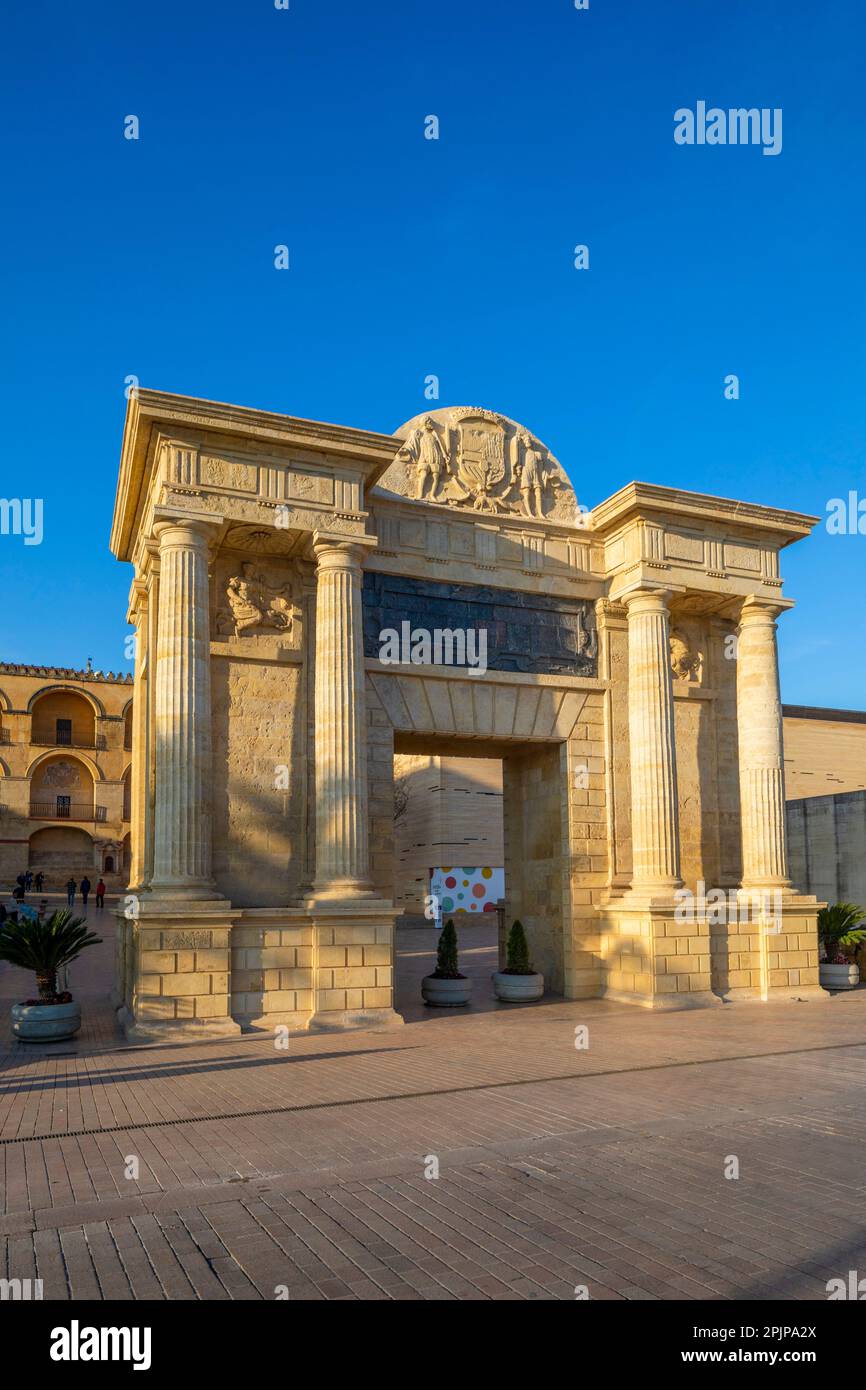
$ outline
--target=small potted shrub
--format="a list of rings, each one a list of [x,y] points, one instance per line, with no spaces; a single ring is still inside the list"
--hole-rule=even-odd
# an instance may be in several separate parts
[[[58,993],[56,972],[77,958],[84,948],[101,943],[101,938],[88,932],[83,919],[74,918],[68,909],[55,911],[48,919],[8,917],[0,927],[0,959],[35,973],[38,997],[13,1005],[11,1013],[13,1033],[26,1041],[56,1041],[74,1036],[80,1027],[81,1017],[80,1004],[67,992]]]
[[[497,998],[507,1003],[539,1000],[544,994],[544,978],[542,974],[535,972],[531,963],[526,935],[522,923],[515,919],[509,931],[506,948],[506,969],[493,973],[494,992]]]
[[[823,949],[825,959],[819,963],[819,982],[824,988],[840,990],[852,988],[859,983],[859,966],[853,958],[866,939],[866,928],[862,924],[866,919],[866,911],[857,905],[848,903],[836,903],[819,910],[817,923],[819,940]]]
[[[437,950],[437,964],[433,974],[422,978],[422,996],[427,1004],[442,1007],[454,1007],[467,1004],[471,997],[472,981],[459,972],[457,936],[453,921],[449,919],[441,930]]]

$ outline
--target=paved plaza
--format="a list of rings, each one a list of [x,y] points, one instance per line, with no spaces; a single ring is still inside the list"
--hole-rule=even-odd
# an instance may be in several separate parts
[[[107,1000],[113,950],[111,913],[90,910],[106,943],[75,964],[72,984],[86,1014],[80,1039],[47,1047],[18,1044],[4,1033],[0,1081],[0,1277],[41,1279],[48,1299],[573,1299],[584,1288],[591,1299],[825,1299],[827,1280],[866,1268],[862,1151],[866,1129],[866,989],[817,1003],[746,1004],[663,1014],[605,1002],[550,999],[533,1006],[495,1005],[489,996],[496,942],[487,923],[463,932],[461,965],[475,979],[473,1011],[430,1011],[419,1004],[419,979],[433,965],[434,931],[399,930],[398,1006],[407,1025],[389,1030],[297,1036],[282,1050],[270,1034],[248,1034],[238,1040],[138,1047],[123,1044]],[[16,971],[0,966],[2,1009],[29,989]],[[575,1029],[586,1027],[589,1047],[577,1049]],[[740,1177],[725,1178],[736,1158]]]

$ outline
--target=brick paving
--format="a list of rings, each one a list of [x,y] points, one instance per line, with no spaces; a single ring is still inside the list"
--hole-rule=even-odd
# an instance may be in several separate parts
[[[496,952],[490,925],[465,931],[461,961],[475,981],[473,1011],[430,1011],[418,1002],[418,981],[432,964],[433,931],[399,931],[402,1029],[294,1037],[283,1051],[266,1032],[213,1043],[129,1047],[117,1033],[106,997],[113,951],[111,914],[98,918],[106,943],[74,966],[72,982],[87,1021],[80,1039],[37,1049],[4,1037],[0,1057],[0,1278],[43,1278],[46,1299],[571,1299],[582,1285],[593,1299],[824,1299],[826,1280],[866,1266],[861,1154],[866,1136],[866,988],[835,996],[826,1003],[746,1004],[658,1015],[601,1001],[547,1000],[535,1006],[496,1006],[489,993]],[[0,966],[0,1008],[31,990],[17,973]],[[589,1048],[574,1048],[577,1026],[589,1028]],[[739,1179],[724,1177],[731,1155],[739,1159]]]

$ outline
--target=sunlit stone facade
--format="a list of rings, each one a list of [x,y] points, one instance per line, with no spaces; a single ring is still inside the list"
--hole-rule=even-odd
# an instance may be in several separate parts
[[[787,881],[776,623],[791,603],[781,593],[779,551],[810,533],[814,517],[644,484],[631,484],[587,512],[558,461],[531,431],[488,409],[442,409],[417,417],[392,436],[142,390],[129,401],[112,538],[114,554],[133,568],[129,616],[136,629],[130,904],[120,920],[119,989],[123,1019],[130,1036],[219,1035],[250,1027],[339,1028],[400,1023],[393,1009],[394,755],[501,758],[508,918],[520,916],[549,989],[573,998],[604,996],[651,1007],[688,1007],[738,997],[819,998],[815,900],[798,896]]]

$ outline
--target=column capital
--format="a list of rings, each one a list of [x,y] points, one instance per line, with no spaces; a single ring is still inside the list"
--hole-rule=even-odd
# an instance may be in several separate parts
[[[312,545],[319,569],[348,568],[354,570],[360,569],[363,565],[365,553],[377,546],[376,538],[360,534],[354,535],[344,533],[322,530],[314,532]]]
[[[160,553],[168,546],[185,545],[196,548],[209,547],[216,539],[222,519],[205,515],[174,513],[162,508],[156,508],[154,515],[153,535],[157,539]]]
[[[793,606],[793,601],[779,598],[768,598],[758,595],[749,595],[744,600],[741,607],[739,619],[741,625],[765,625],[774,624],[780,615]]]
[[[619,622],[624,622],[627,617],[627,609],[623,601],[611,599],[605,596],[595,601],[595,611],[599,626]]]
[[[672,590],[663,586],[641,585],[631,590],[617,595],[617,603],[622,604],[628,611],[630,616],[632,610],[636,612],[668,612]]]

